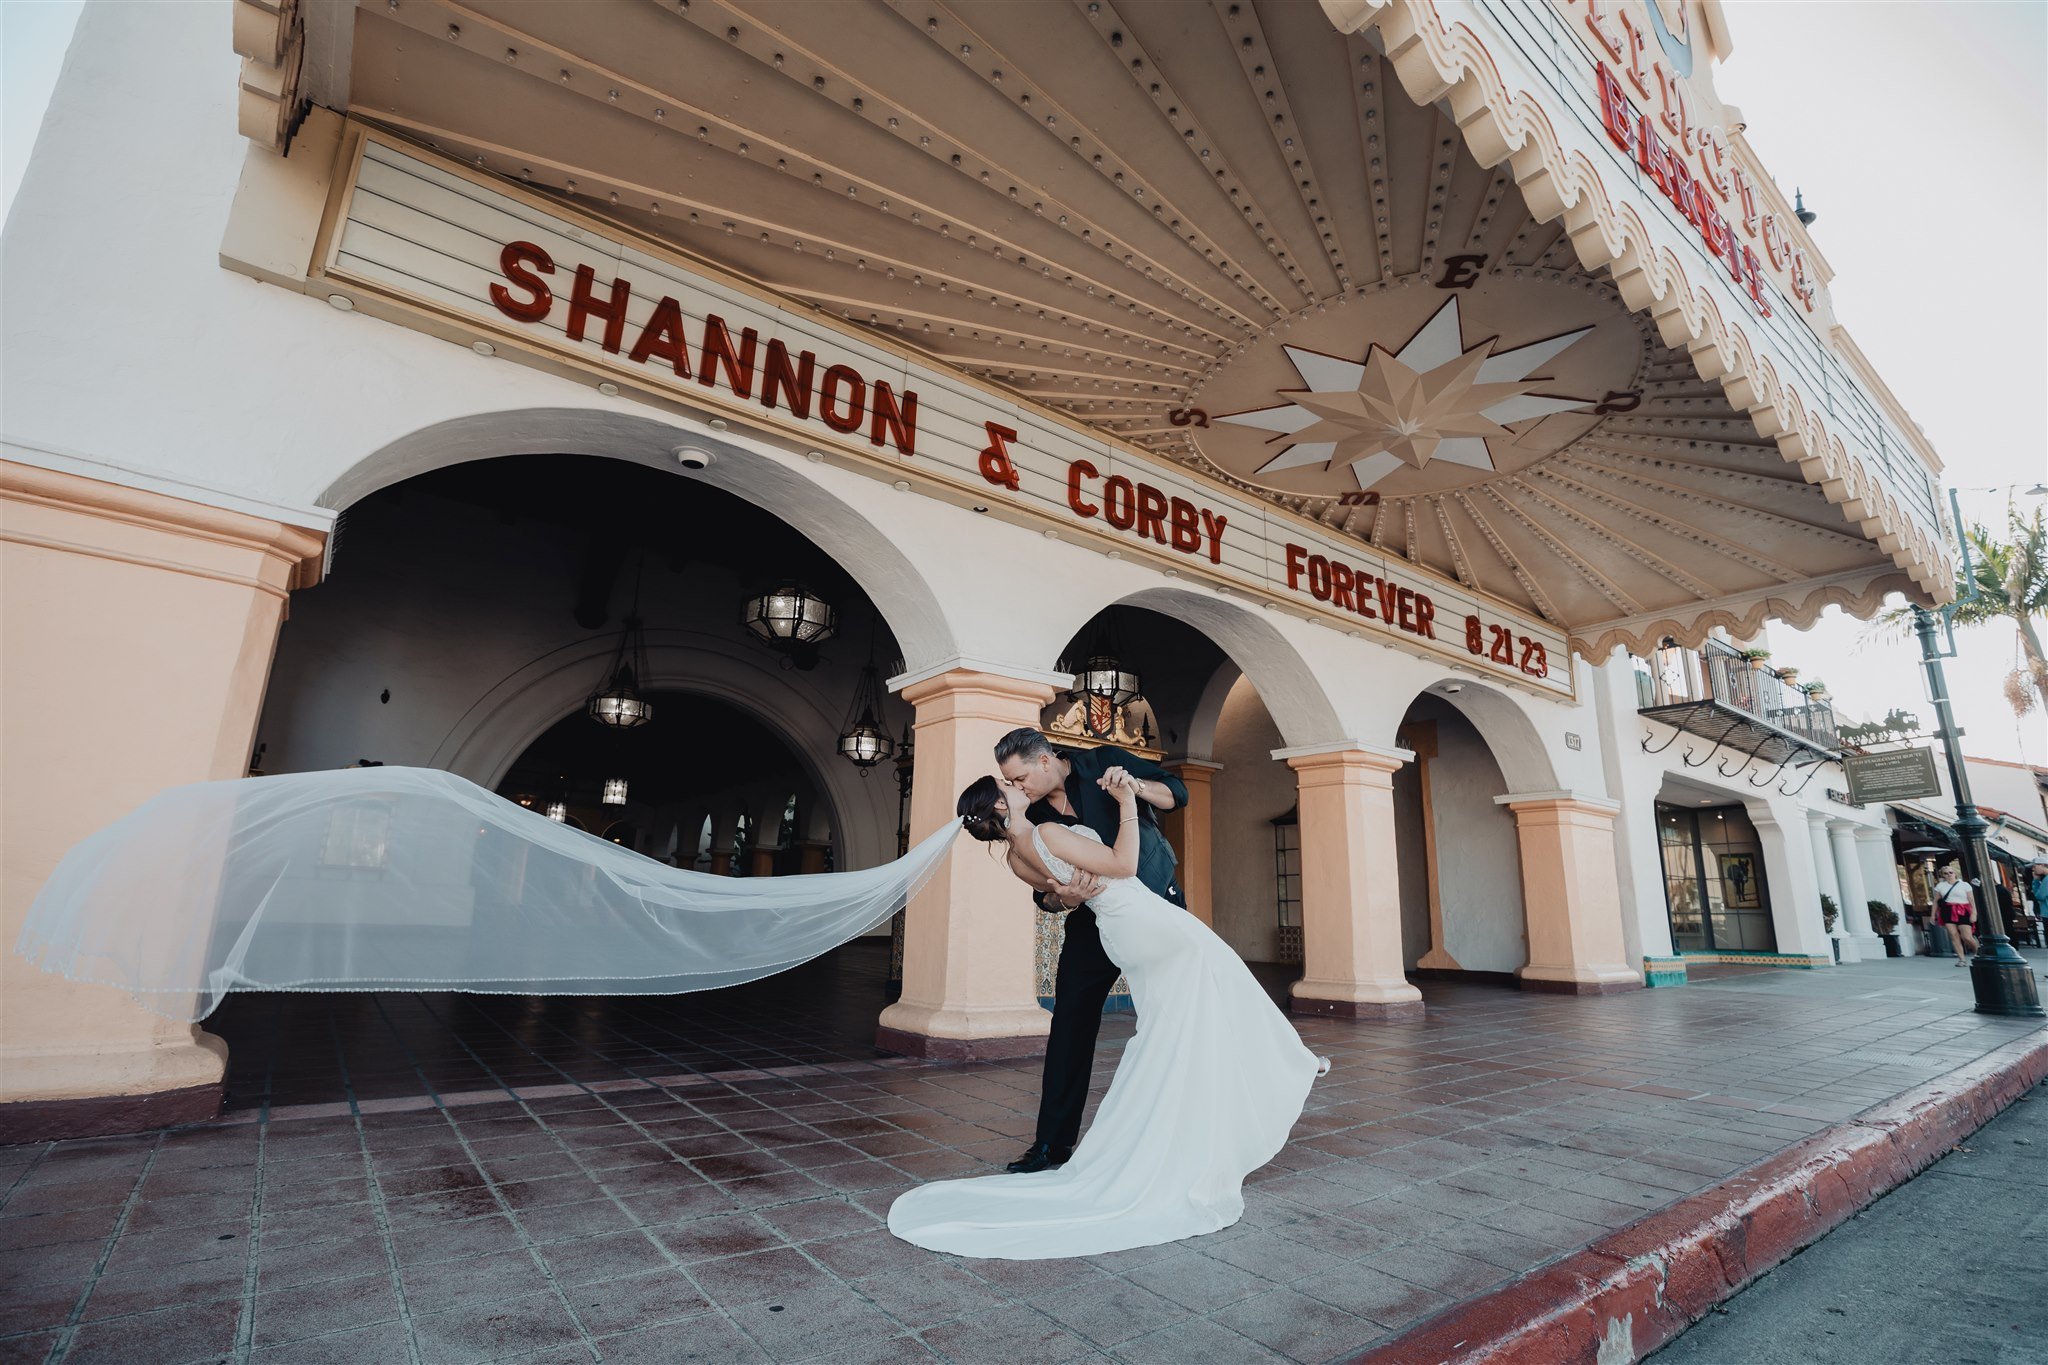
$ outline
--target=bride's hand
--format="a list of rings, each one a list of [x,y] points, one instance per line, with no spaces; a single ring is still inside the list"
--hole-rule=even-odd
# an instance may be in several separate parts
[[[1126,771],[1119,767],[1110,769],[1103,778],[1103,783],[1117,800],[1120,807],[1127,813],[1134,809],[1136,804],[1136,782]]]

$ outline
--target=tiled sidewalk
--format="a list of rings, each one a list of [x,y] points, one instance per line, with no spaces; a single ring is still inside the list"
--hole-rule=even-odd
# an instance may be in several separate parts
[[[1846,1116],[2034,1031],[1972,1014],[1965,974],[1916,958],[1825,971],[1733,974],[1676,988],[1585,1000],[1427,983],[1428,1019],[1410,1024],[1298,1020],[1311,1046],[1336,1058],[1281,1158],[1253,1178],[1240,1225],[1188,1243],[1073,1261],[1014,1263],[945,1257],[894,1241],[880,1222],[895,1194],[922,1180],[987,1169],[1019,1151],[1036,1103],[1036,1063],[947,1066],[876,1060],[861,1039],[881,1001],[873,960],[859,951],[768,984],[676,1002],[524,1002],[388,996],[244,1000],[218,1024],[237,1046],[237,1110],[220,1124],[159,1135],[0,1149],[0,1361],[759,1361],[1337,1360],[1447,1303],[1498,1284]],[[1105,1084],[1131,1020],[1107,1021],[1096,1081]]]

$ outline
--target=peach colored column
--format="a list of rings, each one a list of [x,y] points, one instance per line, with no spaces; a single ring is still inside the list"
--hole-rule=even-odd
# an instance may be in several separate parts
[[[0,1141],[139,1129],[211,1116],[218,1108],[226,1045],[196,1027],[150,1014],[117,989],[71,982],[36,969],[12,949],[36,892],[70,846],[167,786],[244,775],[288,593],[317,579],[323,536],[270,520],[74,475],[0,461],[0,662],[7,680],[0,701]]]
[[[876,1046],[900,1054],[956,1059],[1029,1056],[1042,1052],[1051,1017],[1038,1003],[1034,982],[1034,955],[1038,913],[1027,889],[986,846],[962,835],[939,871],[910,903],[906,920],[902,997],[880,1015]],[[915,706],[915,770],[910,807],[910,834],[913,845],[953,819],[958,795],[973,779],[994,771],[993,746],[1002,735],[1020,726],[1035,726],[1054,689],[1049,684],[957,668],[906,686],[901,694]]]
[[[1562,791],[1505,795],[1494,799],[1514,811],[1518,835],[1530,959],[1518,974],[1524,988],[1579,994],[1600,994],[1640,987],[1641,976],[1628,967],[1613,832],[1618,803]]]
[[[1176,848],[1179,855],[1178,881],[1189,912],[1213,928],[1213,780],[1222,765],[1207,761],[1190,759],[1163,765],[1182,780],[1189,792],[1187,808],[1170,813],[1169,833],[1177,833]]]
[[[1412,756],[1407,752],[1348,743],[1273,751],[1296,771],[1301,844],[1304,977],[1291,987],[1290,1007],[1294,1012],[1383,1019],[1419,1017],[1423,1010],[1420,994],[1404,976],[1396,837],[1392,799],[1392,774]]]

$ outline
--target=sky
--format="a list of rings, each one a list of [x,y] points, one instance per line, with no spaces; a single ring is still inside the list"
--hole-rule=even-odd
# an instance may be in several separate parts
[[[2041,3],[1788,3],[1783,0],[1726,0],[1733,52],[1715,71],[1716,92],[1744,114],[1746,137],[1783,189],[1803,189],[1816,244],[1836,274],[1830,287],[1837,316],[1945,461],[1944,482],[1960,490],[1965,517],[2002,526],[2008,497],[2026,511],[2042,504],[2023,490],[2048,477],[2048,282],[2048,87],[2048,6]],[[1770,630],[1773,664],[1791,663],[1829,682],[1838,709],[1856,718],[1902,706],[1932,724],[1913,645],[1863,643],[1867,627],[1834,609],[1810,631]],[[2017,723],[2000,689],[2015,660],[2015,631],[2008,625],[1958,631],[1959,658],[1944,666],[1968,754],[2048,762],[2048,721],[2039,710]]]
[[[1831,3],[1826,0],[1725,0],[1734,51],[1715,71],[1715,89],[1744,114],[1748,139],[1782,187],[1804,191],[1817,244],[1836,274],[1831,287],[1836,314],[1942,455],[1946,485],[1960,489],[1966,518],[2002,525],[2009,500],[2026,511],[2042,503],[2024,492],[2048,474],[2048,112],[2048,5],[2037,0]],[[1772,628],[1773,661],[1825,678],[1847,717],[1880,716],[1900,705],[1932,722],[1913,645],[1867,641],[1867,627],[1832,609],[1810,632]],[[80,7],[79,0],[0,0],[0,218],[11,204]],[[2015,632],[2007,625],[1958,632],[1959,656],[1945,667],[1968,753],[2048,763],[2048,719],[2040,712],[2016,722],[2001,692],[2002,679],[2015,663]]]

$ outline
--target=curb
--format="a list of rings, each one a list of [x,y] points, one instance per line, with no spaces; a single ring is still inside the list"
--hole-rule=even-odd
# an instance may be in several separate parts
[[[1494,1291],[1455,1305],[1352,1359],[1351,1365],[1436,1365],[1440,1362],[1615,1365],[1640,1359],[1672,1340],[1709,1310],[1938,1159],[2048,1075],[2048,1036],[2006,1044],[1956,1071],[1888,1100],[1694,1195],[1607,1235]]]

